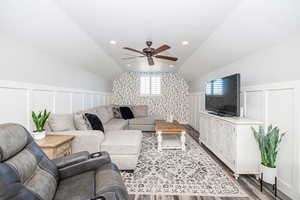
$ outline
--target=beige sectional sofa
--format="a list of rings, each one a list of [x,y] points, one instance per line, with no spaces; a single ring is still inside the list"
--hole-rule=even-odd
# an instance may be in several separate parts
[[[69,135],[75,135],[72,148],[74,153],[82,151],[96,152],[101,151],[105,151],[109,152],[112,159],[118,166],[122,170],[134,170],[136,166],[141,147],[142,135],[141,131],[154,131],[155,125],[155,120],[160,119],[160,117],[148,115],[148,107],[144,105],[130,106],[134,114],[135,118],[130,120],[118,119],[114,117],[113,107],[117,105],[109,105],[105,106],[100,106],[90,109],[74,113],[75,114],[65,114],[61,115],[52,114],[47,121],[46,129],[48,134]],[[100,131],[92,130],[87,122],[84,118],[84,113],[89,113],[96,114],[100,119],[103,124],[104,129],[104,133]]]

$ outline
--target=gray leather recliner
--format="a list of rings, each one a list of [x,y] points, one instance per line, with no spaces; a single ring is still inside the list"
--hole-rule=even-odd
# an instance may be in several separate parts
[[[82,152],[71,155],[67,157],[56,159],[51,161],[37,145],[26,129],[20,125],[14,124],[4,124],[0,126],[0,200],[79,200],[97,199],[118,200],[128,200],[128,194],[118,169],[111,161],[108,153],[102,152],[91,154],[87,152]]]

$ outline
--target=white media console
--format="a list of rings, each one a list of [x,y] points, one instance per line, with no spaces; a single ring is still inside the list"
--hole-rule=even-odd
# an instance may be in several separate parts
[[[208,112],[200,112],[200,142],[203,144],[212,152],[226,165],[233,171],[236,179],[238,178],[240,174],[253,174],[258,175],[260,172],[260,155],[258,145],[251,130],[251,126],[257,129],[259,125],[263,124],[260,122],[244,118],[232,117],[222,117],[207,113]]]

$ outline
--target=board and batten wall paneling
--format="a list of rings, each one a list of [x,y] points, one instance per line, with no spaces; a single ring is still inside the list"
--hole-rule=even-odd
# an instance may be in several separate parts
[[[0,80],[0,108],[1,112],[0,117],[0,124],[5,123],[18,123],[24,125],[28,130],[32,130],[32,126],[31,111],[40,111],[46,109],[56,114],[62,114],[75,112],[80,110],[87,109],[97,106],[110,104],[110,99],[111,93],[106,93],[94,91],[74,89],[70,88],[55,87],[43,85],[32,84],[17,82]]]
[[[2,122],[13,122],[22,124],[28,126],[28,105],[29,94],[28,90],[24,89],[15,89],[7,88],[3,87],[5,88],[0,88],[0,111],[1,109],[0,120]]]
[[[294,81],[290,82],[284,82],[271,84],[250,86],[243,87],[241,93],[241,100],[245,117],[257,120],[264,122],[265,128],[269,125],[272,124],[279,127],[282,132],[287,132],[281,143],[277,161],[279,189],[285,193],[293,199],[300,199],[300,135],[300,81]],[[191,110],[190,123],[198,130],[200,130],[198,121],[199,117],[198,107],[201,110],[205,110],[205,101],[204,90],[200,93],[191,93],[189,96],[189,101]]]
[[[60,91],[55,93],[55,111],[56,114],[60,114],[71,113],[72,111],[72,105],[71,107],[72,98],[71,100],[72,97],[70,92],[66,92]]]

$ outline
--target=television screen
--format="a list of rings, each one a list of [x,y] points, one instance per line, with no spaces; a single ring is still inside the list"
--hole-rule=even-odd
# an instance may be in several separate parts
[[[211,81],[207,83],[206,87],[205,98],[205,104],[206,110],[213,112],[215,114],[226,116],[240,116],[240,74],[235,74],[233,75],[214,80]]]

